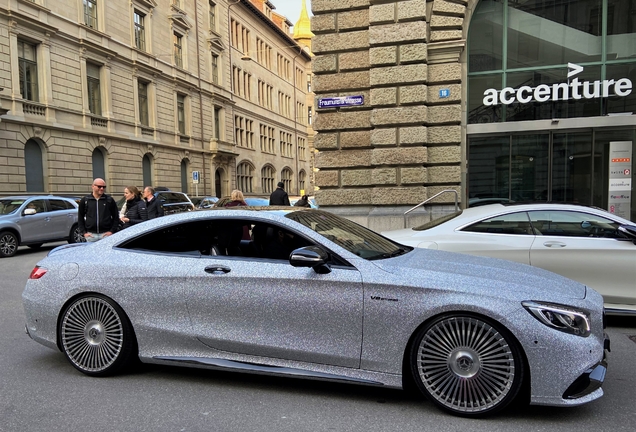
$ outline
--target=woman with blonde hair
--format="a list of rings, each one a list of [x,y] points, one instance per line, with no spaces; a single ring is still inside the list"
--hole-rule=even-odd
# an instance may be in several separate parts
[[[247,206],[247,203],[245,202],[243,192],[237,189],[232,191],[230,197],[231,201],[227,203],[224,207],[245,206]]]

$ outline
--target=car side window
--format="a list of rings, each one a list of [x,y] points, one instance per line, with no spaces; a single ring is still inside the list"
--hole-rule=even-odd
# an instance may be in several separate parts
[[[551,211],[530,211],[530,216],[533,226],[545,236],[591,237],[598,238],[623,238],[617,229],[620,224],[609,219],[589,213],[572,211]]]
[[[73,208],[72,204],[64,200],[58,199],[49,199],[49,205],[50,211],[58,211],[71,209]]]
[[[211,221],[194,221],[173,225],[139,236],[119,245],[120,248],[143,251],[192,255],[198,256],[209,253],[210,242],[209,238],[213,230]]]
[[[27,203],[26,209],[35,209],[37,214],[38,213],[42,213],[47,211],[46,210],[45,200],[41,199],[36,199],[31,201]]]
[[[463,231],[470,232],[496,234],[535,235],[526,212],[518,212],[509,214],[501,215],[486,219],[473,224],[461,230]]]

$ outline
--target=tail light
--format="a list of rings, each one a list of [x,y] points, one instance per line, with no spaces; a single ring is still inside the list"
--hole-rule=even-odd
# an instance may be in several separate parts
[[[29,277],[29,279],[39,279],[44,276],[47,272],[48,270],[42,267],[36,266],[35,266],[31,273]]]

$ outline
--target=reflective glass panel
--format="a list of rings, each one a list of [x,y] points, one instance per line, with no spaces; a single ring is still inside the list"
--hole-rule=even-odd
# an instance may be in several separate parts
[[[515,201],[546,201],[545,194],[548,188],[549,154],[549,134],[543,134],[519,135],[512,135],[510,178],[511,199]]]
[[[592,161],[592,131],[580,133],[555,133],[553,139],[552,192],[551,201],[578,203],[586,205],[591,205]]]

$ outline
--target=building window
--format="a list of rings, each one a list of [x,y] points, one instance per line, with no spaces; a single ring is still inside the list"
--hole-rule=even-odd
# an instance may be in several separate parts
[[[296,68],[296,75],[295,86],[301,86],[303,81],[303,70],[299,68]]]
[[[97,20],[98,19],[97,12],[97,0],[83,0],[84,14],[84,23],[89,27],[94,29],[98,29]]]
[[[218,140],[222,139],[221,138],[221,108],[215,106],[214,111],[214,137]]]
[[[271,66],[272,48],[266,43],[262,39],[257,38],[257,62],[269,70],[271,70]]]
[[[181,135],[186,135],[185,102],[185,96],[178,93],[177,98],[177,116],[178,130]]]
[[[175,33],[173,33],[173,45],[174,63],[178,68],[183,68],[183,63],[182,40],[182,35]]]
[[[135,47],[140,50],[144,51],[146,50],[145,39],[145,32],[144,23],[145,15],[136,10],[134,12],[134,29]]]
[[[307,117],[303,115],[305,112],[305,106],[303,103],[297,102],[296,105],[296,111],[297,115],[301,118],[297,118],[296,121],[298,121],[303,124],[307,125]]]
[[[271,165],[267,165],[262,168],[261,173],[261,185],[263,193],[269,193],[273,192],[274,188],[274,184],[275,178],[274,179],[275,170]]]
[[[89,111],[93,114],[102,116],[100,87],[100,66],[90,63],[86,63],[87,82],[88,104]]]
[[[293,155],[292,136],[290,133],[280,132],[280,155],[287,157],[292,157]]]
[[[279,54],[277,56],[277,60],[278,74],[280,77],[285,79],[289,81],[290,79],[290,72],[291,62],[283,56]]]
[[[245,146],[252,149],[254,148],[254,140],[253,121],[251,120],[247,120],[246,118],[245,125]]]
[[[313,113],[311,105],[309,108],[308,106],[308,124],[311,125],[313,120]]]
[[[237,146],[241,146],[241,147],[245,146],[244,141],[245,143],[245,134],[244,123],[245,119],[244,118],[239,116],[235,116],[234,122],[235,124],[235,142]]]
[[[247,162],[243,162],[237,166],[237,188],[245,193],[252,193],[253,189],[252,185],[253,183],[253,167]]]
[[[275,129],[266,125],[260,124],[260,144],[262,152],[274,154],[275,152]]]
[[[301,160],[306,160],[306,142],[305,138],[298,137],[298,158]]]
[[[249,56],[249,49],[250,31],[241,24],[234,20],[231,20],[231,45],[238,50],[244,54]]]
[[[288,168],[284,168],[281,173],[281,180],[284,184],[284,189],[287,191],[291,191],[292,181],[292,173],[290,169]]]
[[[299,173],[298,178],[299,187],[301,195],[304,191],[306,194],[306,172],[303,170],[302,169]]]
[[[278,96],[279,114],[288,118],[291,118],[291,112],[290,107],[291,101],[291,97],[281,92],[278,92]]]
[[[219,56],[215,54],[212,54],[211,66],[212,72],[212,81],[215,85],[219,83],[219,71],[218,66]]]
[[[19,70],[20,92],[22,94],[22,98],[33,101],[38,101],[38,78],[36,52],[36,46],[26,43],[22,41],[18,41],[18,56]]]
[[[142,81],[138,81],[138,94],[139,116],[139,122],[145,126],[149,126],[149,121],[148,98],[148,83]]]
[[[272,108],[273,87],[263,81],[259,80],[258,83],[258,104],[263,107],[271,110]]]
[[[216,32],[217,31],[216,16],[216,4],[210,0],[209,5],[209,29]]]

